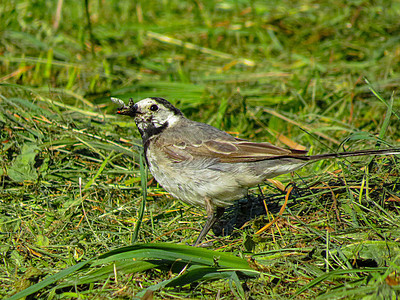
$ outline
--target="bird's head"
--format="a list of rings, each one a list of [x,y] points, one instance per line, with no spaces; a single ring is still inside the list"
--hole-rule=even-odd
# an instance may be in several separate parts
[[[182,112],[165,99],[157,97],[151,97],[139,101],[135,103],[130,99],[129,105],[125,106],[122,101],[113,99],[114,102],[118,102],[124,106],[118,110],[117,113],[123,115],[127,115],[133,117],[136,124],[141,134],[147,133],[148,136],[154,131],[158,131],[175,125],[183,116]]]

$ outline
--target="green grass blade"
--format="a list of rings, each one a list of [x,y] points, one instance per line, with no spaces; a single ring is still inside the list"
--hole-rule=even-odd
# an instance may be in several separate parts
[[[89,259],[91,260],[84,261],[77,264],[61,271],[43,280],[36,284],[31,286],[20,292],[8,298],[8,300],[16,300],[31,295],[36,292],[54,283],[59,280],[64,278],[88,265],[93,259]]]
[[[88,274],[83,276],[79,274],[73,278],[68,280],[68,281],[57,286],[57,289],[59,289],[70,286],[77,285],[87,284],[107,279],[115,274],[115,270],[117,273],[127,274],[141,272],[158,266],[158,264],[146,261],[139,261],[126,260],[122,261],[119,261],[109,265],[105,266]]]
[[[369,268],[361,269],[341,270],[337,270],[325,273],[322,275],[316,278],[306,285],[296,291],[291,298],[292,299],[293,299],[302,293],[314,287],[323,281],[334,277],[337,276],[348,274],[363,273],[375,273],[384,272],[388,269],[384,267],[380,267],[382,268]]]
[[[253,271],[246,260],[229,253],[222,252],[218,252],[206,249],[184,245],[164,243],[150,243],[146,244],[140,244],[119,248],[104,254],[99,257],[98,263],[105,263],[116,260],[132,258],[151,258],[171,260],[173,261],[178,260],[184,262],[211,266],[218,262],[219,267],[228,268],[241,269],[249,271]]]
[[[385,105],[386,105],[388,109],[387,116],[388,117],[390,118],[391,114],[395,115],[400,121],[400,116],[397,112],[393,111],[392,112],[393,100],[393,94],[392,96],[389,103],[374,89],[372,85],[366,77],[365,79],[364,79],[368,86],[368,87],[373,94]]]
[[[134,232],[132,238],[132,243],[136,242],[138,238],[139,232],[143,219],[145,209],[146,205],[147,193],[147,169],[145,165],[145,160],[143,151],[143,147],[140,154],[140,162],[139,160],[140,168],[141,183],[142,195],[142,199],[139,210],[138,214],[138,218],[135,227]]]
[[[88,189],[95,181],[100,175],[104,170],[104,169],[109,161],[110,161],[111,157],[114,155],[114,151],[111,151],[111,152],[104,160],[101,165],[99,169],[93,177],[88,181],[84,187],[84,190]]]

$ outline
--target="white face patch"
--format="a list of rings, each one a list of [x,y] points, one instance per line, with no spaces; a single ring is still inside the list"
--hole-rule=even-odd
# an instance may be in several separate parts
[[[168,127],[174,126],[181,117],[182,119],[182,115],[176,114],[176,112],[167,107],[153,99],[147,98],[136,103],[137,109],[137,113],[135,117],[135,121],[137,125],[140,129],[144,131],[148,128],[152,127],[155,128],[159,128],[163,126],[168,121]]]

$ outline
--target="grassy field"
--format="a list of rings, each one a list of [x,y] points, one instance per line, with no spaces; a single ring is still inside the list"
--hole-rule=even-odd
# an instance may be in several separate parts
[[[400,80],[400,2],[395,0],[245,1],[182,1],[174,0],[154,1],[21,1],[2,1],[0,8],[0,100],[1,154],[0,221],[1,230],[0,297],[6,298],[29,287],[34,299],[129,299],[133,297],[147,299],[201,298],[206,299],[397,299],[400,294],[400,162],[396,156],[319,162],[254,188],[248,198],[275,206],[249,217],[229,236],[209,235],[210,249],[194,249],[184,245],[193,243],[205,221],[203,209],[188,206],[172,198],[147,174],[141,158],[141,141],[132,119],[115,115],[117,107],[110,100],[110,96],[136,101],[149,96],[165,97],[182,110],[187,117],[213,125],[239,137],[256,141],[269,141],[280,146],[309,149],[311,154],[395,146],[400,144],[400,102],[398,97]],[[276,222],[262,233],[255,233],[276,217],[287,195],[287,186],[294,186],[287,208]]]

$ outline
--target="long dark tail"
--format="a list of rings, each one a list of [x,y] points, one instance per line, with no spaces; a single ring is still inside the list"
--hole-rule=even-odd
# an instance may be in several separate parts
[[[316,155],[307,156],[311,161],[322,160],[322,159],[343,158],[348,157],[363,156],[384,155],[391,155],[400,154],[400,148],[389,148],[391,149],[371,150],[363,150],[351,152],[344,152],[332,153]]]

